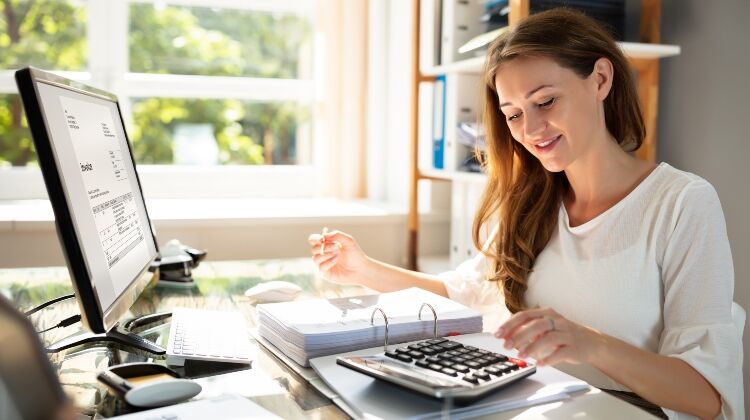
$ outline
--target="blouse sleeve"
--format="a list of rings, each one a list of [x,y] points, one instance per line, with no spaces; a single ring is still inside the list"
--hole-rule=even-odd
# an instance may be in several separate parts
[[[664,288],[664,328],[660,339],[659,354],[681,359],[698,371],[720,394],[722,402],[721,418],[729,419],[744,418],[744,399],[742,373],[742,352],[741,333],[733,323],[731,312],[734,284],[733,266],[724,217],[716,191],[707,181],[699,180],[690,183],[677,199],[662,260],[662,277]],[[692,418],[686,414],[665,410],[670,419]]]
[[[504,301],[499,287],[496,282],[488,281],[488,277],[492,268],[490,259],[480,252],[473,258],[463,262],[454,270],[438,274],[439,279],[443,282],[450,298],[464,305],[481,310],[501,305]],[[497,228],[495,228],[484,243],[484,250],[489,246],[497,233]]]

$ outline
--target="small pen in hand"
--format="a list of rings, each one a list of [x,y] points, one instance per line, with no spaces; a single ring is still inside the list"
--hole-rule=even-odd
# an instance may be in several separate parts
[[[321,238],[321,245],[319,254],[321,255],[321,256],[325,254],[325,248],[326,240],[325,236],[328,232],[328,228],[326,227],[324,227],[322,231]]]

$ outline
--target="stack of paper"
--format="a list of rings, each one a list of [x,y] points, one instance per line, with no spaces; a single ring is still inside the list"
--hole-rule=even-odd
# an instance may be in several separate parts
[[[376,311],[372,325],[371,317],[377,307],[386,314],[388,321],[388,343],[392,344],[433,337],[434,319],[432,311],[426,306],[422,308],[421,321],[418,314],[424,302],[430,304],[437,314],[437,336],[482,332],[482,318],[479,312],[444,297],[416,288],[405,290],[383,294],[331,299],[319,299],[258,305],[259,334],[295,362],[308,367],[310,358],[352,351],[382,345],[385,339],[385,322],[381,313]]]

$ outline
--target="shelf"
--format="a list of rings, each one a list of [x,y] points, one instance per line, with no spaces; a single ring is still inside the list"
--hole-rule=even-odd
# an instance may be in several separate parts
[[[622,42],[618,42],[627,57],[638,59],[655,59],[675,56],[679,55],[681,51],[680,46],[674,45]],[[433,67],[423,71],[423,76],[437,76],[442,74],[461,73],[478,74],[482,72],[485,56],[479,56],[468,59],[444,65]]]
[[[439,169],[419,169],[419,178],[422,179],[445,180],[450,181],[461,181],[484,184],[486,182],[487,178],[486,174],[480,173],[456,171],[452,171]]]

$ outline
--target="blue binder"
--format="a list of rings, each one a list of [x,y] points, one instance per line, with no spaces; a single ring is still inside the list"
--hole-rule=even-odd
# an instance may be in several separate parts
[[[441,75],[436,78],[434,88],[433,115],[433,167],[436,169],[444,169],[445,126],[446,92],[446,75]]]

